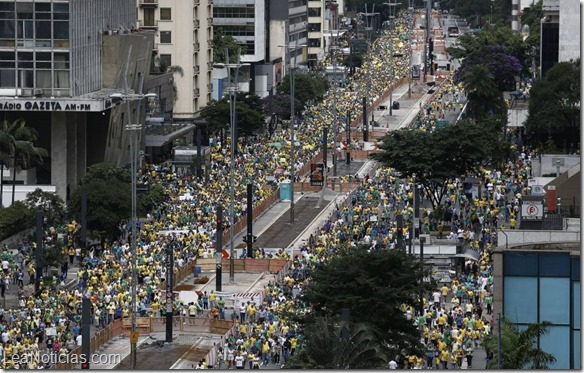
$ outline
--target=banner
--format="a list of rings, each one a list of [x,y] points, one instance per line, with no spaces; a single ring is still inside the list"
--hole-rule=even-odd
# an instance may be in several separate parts
[[[310,181],[312,186],[322,186],[324,182],[324,165],[321,163],[317,164],[311,164],[311,166]]]

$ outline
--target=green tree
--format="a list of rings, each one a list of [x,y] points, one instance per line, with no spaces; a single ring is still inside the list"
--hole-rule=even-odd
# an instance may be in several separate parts
[[[539,323],[529,324],[525,330],[519,330],[518,326],[505,319],[501,320],[501,340],[502,344],[501,349],[502,352],[500,369],[550,369],[549,365],[554,363],[556,359],[553,355],[548,353],[537,347],[537,343],[538,339],[548,334],[551,323],[547,321]],[[487,365],[487,369],[498,369],[498,356],[499,347],[497,334],[490,334],[484,338],[483,344],[487,350],[492,351],[494,355],[493,359]]]
[[[388,360],[383,355],[382,350],[377,339],[368,326],[360,323],[350,326],[345,323],[325,317],[318,317],[315,321],[309,324],[305,329],[303,336],[305,343],[301,349],[285,363],[285,369],[380,369],[386,367]],[[343,338],[343,328],[347,328],[348,338]]]
[[[31,227],[32,216],[31,212],[24,203],[20,201],[17,201],[9,207],[0,210],[0,241]]]
[[[306,314],[304,321],[308,324],[318,317],[333,317],[340,314],[342,308],[349,308],[351,312],[351,320],[357,320],[370,328],[384,356],[394,356],[404,353],[422,352],[419,331],[411,322],[407,321],[404,313],[400,308],[402,304],[417,306],[419,302],[419,295],[424,287],[420,282],[422,275],[422,269],[418,260],[400,250],[375,250],[368,252],[368,247],[357,247],[340,250],[325,263],[319,263],[309,273],[310,279],[300,299],[312,305],[312,311]]]
[[[424,186],[427,195],[434,207],[438,206],[447,192],[447,184],[456,178],[466,175],[477,174],[482,167],[497,167],[502,165],[509,156],[510,146],[505,140],[503,131],[506,121],[506,116],[495,117],[491,116],[483,118],[476,124],[469,120],[463,120],[432,132],[415,131],[404,129],[391,132],[382,139],[382,144],[378,153],[371,155],[371,158],[378,160],[385,166],[391,167],[401,173],[402,177],[410,177],[415,176],[416,180]]]
[[[118,228],[119,222],[123,219],[129,219],[131,212],[131,175],[130,170],[103,163],[91,166],[88,170],[86,174],[82,179],[79,186],[72,194],[68,208],[69,215],[80,221],[81,217],[81,191],[87,191],[87,227],[89,231],[92,231],[102,238],[115,239],[119,233]]]
[[[4,168],[5,166],[9,166],[10,162],[10,156],[15,152],[15,147],[14,132],[21,126],[21,122],[25,121],[22,119],[18,119],[12,122],[5,119],[2,123],[0,129],[0,175],[3,174]],[[0,201],[3,194],[3,181],[1,176],[0,177]]]
[[[268,96],[262,100],[263,104],[263,111],[267,116],[271,116],[272,113],[274,113],[281,119],[290,120],[291,104],[291,99],[290,95],[286,94],[274,94],[272,97]],[[295,111],[298,115],[301,111],[301,105],[299,101],[295,97]],[[270,100],[272,100],[271,107],[271,112],[270,109]]]
[[[309,101],[321,99],[329,88],[329,83],[327,78],[323,75],[311,72],[298,72],[297,70],[294,74],[295,92],[295,98],[300,104],[300,111]],[[285,94],[290,95],[290,74],[287,74],[282,81],[282,83],[278,86],[277,91],[278,94]]]
[[[144,216],[155,208],[163,203],[165,199],[166,193],[164,188],[161,183],[157,183],[149,186],[148,191],[145,195],[138,195],[138,213]]]
[[[213,63],[225,63],[226,60],[225,55],[225,49],[228,48],[229,58],[229,63],[237,63],[237,54],[241,46],[233,37],[229,35],[225,35],[223,29],[220,27],[215,27],[213,31],[213,39],[212,43],[213,47]]]
[[[174,75],[179,75],[180,77],[184,77],[184,70],[181,66],[177,65],[172,65],[168,64],[165,60],[160,59],[158,56],[152,66],[151,73],[154,74],[158,74],[171,73]],[[176,102],[178,98],[178,92],[176,83],[173,79],[172,85],[173,83],[173,101]]]
[[[12,134],[14,141],[14,152],[11,154],[13,170],[12,203],[14,203],[15,199],[16,171],[19,167],[22,170],[28,170],[44,164],[44,158],[48,157],[48,153],[46,149],[35,146],[33,142],[37,140],[37,133],[35,129],[26,126],[25,120],[21,120]]]
[[[243,93],[239,93],[237,97],[235,106],[238,130],[240,135],[251,135],[253,132],[262,127],[265,118],[261,99],[256,95],[251,95]],[[209,131],[219,131],[228,128],[230,123],[230,105],[228,96],[218,100],[214,100],[201,110],[201,116],[208,124]]]
[[[495,79],[486,66],[479,64],[472,67],[462,78],[462,84],[469,102],[469,109],[475,119],[486,114],[505,112],[505,109],[502,92],[498,89]]]
[[[557,63],[547,72],[543,79],[535,82],[530,91],[528,115],[525,125],[527,137],[531,145],[535,147],[543,147],[550,138],[556,148],[561,149],[565,152],[579,148],[576,143],[580,138],[580,88],[580,58],[576,61]]]
[[[41,210],[45,219],[50,226],[56,226],[62,223],[64,218],[65,218],[66,212],[65,204],[62,198],[55,193],[46,192],[39,188],[37,188],[32,192],[28,193],[24,202],[30,211],[34,211]],[[31,226],[35,225],[34,224],[31,219]]]

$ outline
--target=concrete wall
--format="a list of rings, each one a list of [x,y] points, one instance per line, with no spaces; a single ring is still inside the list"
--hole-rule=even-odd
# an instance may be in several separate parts
[[[577,0],[562,0],[560,4],[559,41],[559,48],[558,61],[560,62],[572,60],[575,60],[581,56],[580,49],[580,41],[581,19],[580,2]]]
[[[527,119],[528,111],[527,109],[509,109],[507,119],[508,117],[508,127],[518,127],[523,126],[526,119]]]
[[[72,97],[102,89],[102,80],[105,75],[101,67],[102,57],[106,56],[101,50],[104,30],[132,30],[136,24],[136,0],[94,0],[92,1],[70,1],[70,46],[71,76],[70,74]]]
[[[541,173],[538,175],[532,175],[535,176],[541,176],[545,174],[554,174],[555,177],[556,170],[556,166],[554,166],[552,162],[552,158],[564,158],[564,166],[560,166],[560,174],[567,171],[574,166],[581,163],[581,159],[580,155],[573,155],[559,154],[555,155],[551,154],[546,154],[541,156],[541,160],[537,157],[532,160],[532,162],[534,165],[533,169],[536,170],[541,169]],[[541,168],[539,166],[541,163]]]
[[[135,92],[139,92],[139,85],[140,75],[144,76],[145,81],[150,71],[151,58],[153,43],[153,34],[144,32],[125,35],[118,35],[104,36],[103,57],[104,88],[111,88],[123,93],[124,81],[124,74],[126,74],[129,88]],[[129,135],[125,128],[128,122],[127,104],[121,104],[111,110],[105,149],[104,162],[111,163],[119,166],[129,164]],[[138,112],[138,101],[131,102],[131,118],[132,124],[144,123],[144,103]]]
[[[509,246],[527,243],[543,243],[564,241],[575,242],[581,241],[581,231],[553,231],[531,230],[506,230],[505,233],[498,231],[498,243],[500,247]]]

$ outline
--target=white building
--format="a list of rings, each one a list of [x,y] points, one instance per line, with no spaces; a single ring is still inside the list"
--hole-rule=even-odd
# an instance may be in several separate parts
[[[174,65],[182,67],[185,75],[173,74],[177,89],[177,98],[174,104],[173,117],[180,120],[191,119],[211,100],[212,84],[211,76],[213,52],[212,48],[213,30],[213,0],[137,0],[139,24],[143,30],[149,29],[155,31],[155,61],[158,65],[159,60],[168,66]]]

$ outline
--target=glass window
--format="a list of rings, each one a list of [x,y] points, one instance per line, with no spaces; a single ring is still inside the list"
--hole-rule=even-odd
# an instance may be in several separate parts
[[[579,370],[581,366],[581,338],[580,340],[581,332],[579,331],[574,331],[573,334],[573,352],[574,364],[573,369],[575,369]]]
[[[573,258],[571,259],[572,269],[572,280],[575,281],[580,281],[580,268],[581,270],[580,262],[580,258]]]
[[[540,299],[540,321],[549,321],[555,324],[570,324],[570,319],[569,315],[570,307],[570,280],[567,278],[540,278],[540,291],[539,295]],[[505,297],[507,297],[507,293],[505,293]]]
[[[563,276],[568,277],[570,274],[570,259],[569,255],[553,255],[539,254],[539,276]]]
[[[565,326],[550,326],[548,334],[540,338],[540,348],[549,353],[553,354],[556,359],[555,363],[550,365],[551,369],[570,369],[570,334],[569,327]]]
[[[39,39],[50,39],[52,38],[51,27],[51,22],[49,21],[36,21],[36,38]]]
[[[573,287],[573,297],[572,301],[573,311],[573,329],[581,329],[581,303],[580,305],[581,299],[581,286],[579,281],[572,283]]]
[[[17,15],[20,19],[20,14],[26,14],[26,19],[31,19],[34,17],[32,16],[33,10],[33,3],[31,2],[16,2],[16,7]],[[30,14],[30,17],[27,15]]]
[[[52,87],[51,76],[51,71],[36,71],[36,77],[37,75],[36,83],[36,87],[39,88],[50,88]]]
[[[69,67],[69,54],[67,53],[55,53],[54,56],[54,68],[57,69],[68,69]]]
[[[15,21],[13,20],[1,20],[0,23],[0,38],[9,39],[14,39],[15,37]]]
[[[537,255],[533,254],[523,253],[504,253],[503,265],[504,271],[504,276],[538,276],[538,259]]]
[[[36,2],[35,5],[35,11],[38,12],[51,12],[51,3]]]
[[[6,69],[2,68],[1,70],[0,68],[0,87],[16,87],[16,83],[15,85],[16,80],[15,69]]]
[[[171,31],[161,31],[160,34],[160,43],[166,44],[170,44],[172,42],[171,39]]]
[[[19,20],[17,23],[17,35],[18,39],[34,39],[33,26],[34,25],[32,20],[28,21],[24,20]]]
[[[15,7],[14,6],[14,2],[10,2],[2,1],[0,3],[0,11],[14,11]]]
[[[18,67],[21,68],[33,68],[33,53],[31,52],[19,52],[17,56],[18,60]]]
[[[45,61],[51,61],[51,53],[49,52],[36,52],[36,60]]]
[[[161,8],[160,11],[160,19],[163,20],[171,20],[171,8]]]
[[[69,22],[67,21],[54,21],[54,38],[57,39],[69,39]]]
[[[34,71],[32,70],[19,70],[18,72],[19,82],[18,86],[22,88],[33,88],[34,86]]]
[[[69,13],[69,4],[67,3],[54,3],[53,6],[53,12],[56,13]]]
[[[57,88],[69,88],[69,71],[55,71],[55,77],[54,75],[55,80],[54,87]]]
[[[533,323],[537,322],[537,278],[533,277],[505,277],[504,282],[504,316],[515,323]]]
[[[162,54],[160,55],[159,64],[161,65],[163,64],[168,67],[172,65],[171,58],[171,54]]]

